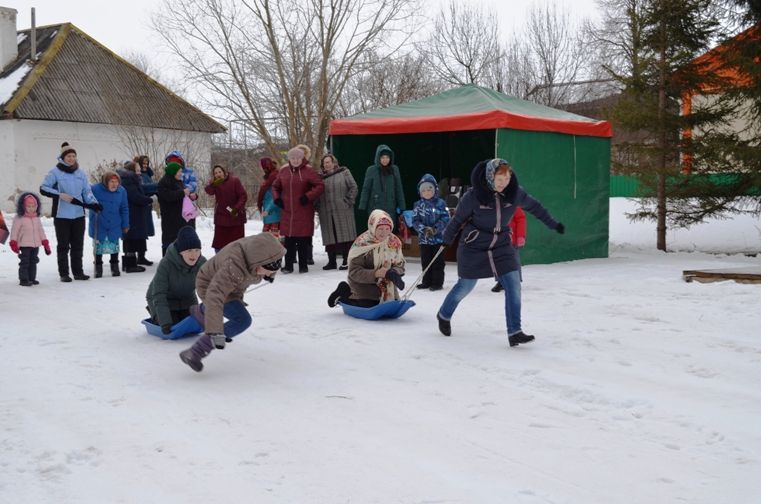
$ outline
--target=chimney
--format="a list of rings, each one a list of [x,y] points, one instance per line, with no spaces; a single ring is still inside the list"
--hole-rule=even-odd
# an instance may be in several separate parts
[[[0,70],[4,69],[7,65],[16,59],[18,55],[18,45],[16,21],[17,12],[14,8],[0,7]]]

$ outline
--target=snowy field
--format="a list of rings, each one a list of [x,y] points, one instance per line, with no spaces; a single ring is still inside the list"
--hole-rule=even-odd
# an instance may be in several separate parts
[[[654,224],[630,224],[621,216],[631,202],[612,200],[610,258],[524,267],[524,330],[538,337],[534,344],[508,349],[501,296],[489,292],[492,282],[483,280],[455,314],[451,339],[437,333],[435,314],[447,291],[414,293],[417,305],[398,321],[362,322],[327,307],[325,299],[345,272],[321,270],[327,258],[315,239],[315,265],[308,274],[284,276],[247,296],[254,326],[222,351],[213,351],[199,375],[181,363],[177,354],[193,340],[167,342],[147,335],[138,321],[146,316],[144,295],[153,271],[67,284],[59,282],[54,257],[41,256],[37,287],[18,287],[16,256],[0,245],[0,313],[6,335],[0,341],[0,503],[183,503],[381,503],[584,503],[761,503],[761,285],[684,283],[682,269],[761,266],[761,248],[761,221],[748,218],[720,221],[669,234],[670,254],[654,251]],[[208,257],[212,233],[211,223],[201,220],[198,228]],[[149,258],[159,259],[160,242],[151,239]],[[409,263],[408,282],[420,272],[419,262]],[[449,265],[445,288],[452,286],[457,270]],[[250,222],[247,233],[259,232],[261,222]],[[45,221],[49,238],[54,242],[53,221]]]

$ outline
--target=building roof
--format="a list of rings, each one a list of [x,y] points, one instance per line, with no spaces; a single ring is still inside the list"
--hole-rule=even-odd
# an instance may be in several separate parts
[[[18,57],[0,72],[0,106],[2,118],[28,119],[121,125],[216,133],[226,131],[223,126],[70,23],[37,28],[37,61],[32,64],[30,30],[18,31]],[[18,85],[12,89],[16,80]]]
[[[693,65],[706,76],[715,73],[714,82],[704,82],[701,86],[701,92],[708,94],[721,92],[724,85],[737,86],[748,86],[753,85],[753,80],[737,63],[738,53],[743,44],[754,43],[751,47],[755,49],[761,39],[761,24],[756,24],[727,40],[692,61]],[[757,64],[761,64],[761,58],[757,54],[753,61]]]
[[[344,119],[332,120],[330,127],[330,135],[392,134],[476,130],[500,128],[534,131],[555,132],[585,136],[612,137],[612,129],[610,123],[585,117],[513,97],[485,88],[474,85],[464,85],[427,98]]]

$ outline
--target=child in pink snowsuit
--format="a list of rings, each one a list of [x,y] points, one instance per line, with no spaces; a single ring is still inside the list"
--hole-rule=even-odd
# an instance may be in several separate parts
[[[24,286],[30,286],[40,284],[36,279],[39,247],[43,247],[47,255],[51,255],[51,249],[40,220],[41,208],[39,197],[32,193],[26,192],[21,195],[17,202],[17,215],[12,225],[10,246],[13,252],[19,254],[19,285]]]

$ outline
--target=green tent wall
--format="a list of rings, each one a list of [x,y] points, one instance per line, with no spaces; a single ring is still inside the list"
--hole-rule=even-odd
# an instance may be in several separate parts
[[[387,144],[394,150],[396,163],[400,169],[408,209],[418,198],[416,186],[423,173],[431,173],[439,180],[460,177],[465,185],[470,185],[470,173],[475,164],[484,159],[503,157],[511,163],[522,186],[567,227],[563,236],[547,229],[529,214],[526,246],[520,254],[524,265],[608,256],[610,125],[604,121],[597,121],[514,98],[470,84],[421,100],[346,119],[331,122],[331,148],[341,164],[349,167],[361,190],[366,169],[372,163],[377,144]],[[358,230],[366,229],[367,213],[356,211]]]

